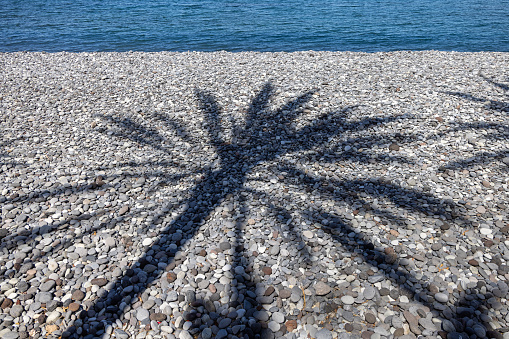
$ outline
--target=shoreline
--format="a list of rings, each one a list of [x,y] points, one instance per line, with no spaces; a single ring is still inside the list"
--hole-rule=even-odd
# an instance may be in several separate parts
[[[509,287],[509,178],[509,52],[301,52],[122,52],[60,53],[26,52],[0,53],[0,199],[1,209],[0,248],[0,335],[5,338],[44,337],[163,338],[260,337],[269,338],[327,338],[506,337]]]

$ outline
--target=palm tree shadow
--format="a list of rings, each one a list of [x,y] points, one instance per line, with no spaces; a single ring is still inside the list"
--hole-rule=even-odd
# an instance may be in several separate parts
[[[201,225],[210,215],[213,210],[229,195],[236,195],[241,188],[246,173],[262,161],[273,159],[280,152],[276,146],[268,145],[253,156],[250,152],[264,143],[274,130],[260,125],[256,113],[265,109],[273,88],[268,83],[252,102],[248,111],[248,120],[245,128],[239,133],[244,137],[259,141],[250,148],[240,149],[222,139],[219,117],[220,111],[215,99],[206,93],[197,91],[197,95],[208,123],[206,128],[210,137],[211,143],[219,157],[219,169],[210,169],[204,174],[203,178],[189,193],[189,198],[181,203],[193,207],[184,211],[167,227],[161,231],[157,240],[146,248],[142,257],[128,269],[128,275],[120,277],[116,282],[111,283],[109,292],[96,300],[90,306],[88,311],[82,311],[78,324],[67,329],[65,336],[86,336],[93,337],[120,318],[128,303],[132,301],[160,276],[165,268],[171,265],[174,260],[174,256],[196,233]],[[155,132],[139,126],[131,120],[124,119],[119,121],[107,118],[125,128],[127,133],[116,134],[116,136],[129,139],[164,151],[166,150],[153,142],[160,140]],[[292,110],[287,116],[283,116],[283,110],[271,115],[275,121],[289,121],[295,118]],[[290,108],[296,109],[310,99],[311,92],[288,104]],[[185,235],[175,242],[173,234],[182,233]],[[136,288],[127,288],[130,282],[137,284]],[[158,257],[164,258],[168,262],[160,263]],[[141,131],[141,135],[136,135],[137,131]]]
[[[234,140],[226,139],[221,120],[223,112],[216,98],[208,92],[196,90],[196,96],[206,120],[206,131],[218,161],[214,166],[197,170],[203,177],[188,193],[188,197],[179,203],[188,207],[182,210],[167,227],[161,230],[155,241],[143,248],[143,255],[134,263],[115,281],[109,282],[109,291],[90,303],[88,309],[81,311],[79,321],[66,329],[65,337],[93,337],[101,334],[116,324],[125,322],[124,313],[137,303],[149,286],[155,282],[167,270],[171,271],[181,260],[181,252],[189,242],[203,232],[210,232],[205,226],[215,210],[233,197],[239,197],[238,207],[245,215],[249,209],[243,196],[257,193],[246,186],[249,174],[260,164],[276,160],[287,154],[320,149],[332,137],[350,130],[368,128],[372,125],[393,121],[400,118],[396,116],[379,119],[371,119],[349,124],[344,119],[345,110],[326,114],[306,127],[299,129],[292,123],[304,113],[301,109],[312,97],[313,91],[304,94],[276,111],[269,111],[268,104],[274,87],[268,82],[252,101],[247,111],[245,122],[235,127]],[[232,270],[237,282],[246,285],[247,296],[242,296],[256,312],[263,312],[263,304],[272,294],[260,293],[256,272],[252,272],[249,254],[246,250],[246,220],[242,217],[234,221],[233,233]],[[347,241],[333,232],[335,242],[356,253],[382,271],[388,270],[385,275],[405,289],[402,279],[419,281],[411,271],[398,267],[394,273],[380,263],[398,259],[381,250],[361,233],[355,231],[346,220],[323,209],[319,214],[336,221],[336,229],[346,234],[355,233],[356,249]],[[196,296],[186,294],[186,299],[194,309],[182,316],[192,323],[190,333],[197,334],[207,326],[218,325],[221,315],[215,313],[217,300],[196,299]],[[128,133],[114,133],[115,137],[128,139],[167,153],[169,149],[159,145],[161,139],[156,132],[139,125],[131,120],[109,118],[107,120],[120,126]],[[292,223],[289,210],[279,204],[271,204],[270,209],[282,217],[279,225],[293,234],[295,239],[303,239],[300,229]],[[447,216],[442,210],[444,206],[435,198],[413,190],[406,190],[395,186],[391,189],[397,193],[386,197],[391,199],[398,194],[425,199],[436,208],[432,213]],[[258,314],[247,325],[237,318],[239,329],[249,336],[262,333],[267,320],[263,314]],[[339,195],[330,198],[336,202],[355,192],[344,187],[361,186],[363,181],[342,183],[329,181],[327,187],[342,187]],[[291,177],[300,178],[299,187],[304,190],[317,183],[323,182],[290,168]],[[409,295],[430,308],[437,308],[428,300],[429,295],[409,288]],[[133,325],[143,325],[146,329],[150,329],[152,319],[136,315],[128,320]],[[361,138],[357,140],[368,146],[386,144],[388,136],[373,139]],[[306,260],[310,255],[305,244],[291,244],[297,247],[300,258]],[[385,211],[378,211],[378,215],[396,222],[402,221]],[[404,209],[419,210],[415,207],[410,208],[405,201],[394,200],[395,204]],[[206,321],[196,319],[196,314],[206,312],[212,315]],[[355,160],[346,151],[337,156],[339,160]],[[170,320],[166,314],[156,313],[154,319]],[[172,208],[168,206],[159,217],[165,217]],[[330,195],[332,191],[321,191],[323,195]],[[387,187],[382,183],[374,183],[378,187]],[[405,140],[412,140],[412,136],[403,136]],[[474,323],[487,327],[482,321]],[[459,216],[450,216],[456,220],[461,220]],[[169,282],[166,286],[170,290],[173,286]],[[160,174],[148,173],[147,176]],[[393,278],[392,273],[399,277]]]

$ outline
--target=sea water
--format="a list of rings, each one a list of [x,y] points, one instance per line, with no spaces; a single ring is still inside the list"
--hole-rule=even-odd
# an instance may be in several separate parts
[[[311,50],[354,51],[430,50],[461,51],[509,51],[509,0],[322,0],[215,0],[211,1],[177,0],[0,0],[0,51],[138,51],[288,51]]]

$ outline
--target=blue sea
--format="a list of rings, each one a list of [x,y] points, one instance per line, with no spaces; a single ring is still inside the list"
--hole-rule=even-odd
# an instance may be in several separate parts
[[[157,0],[0,0],[0,52],[19,51],[171,51],[293,51],[306,50],[361,51],[369,52],[401,50],[493,51],[509,52],[509,0],[312,0],[215,0],[211,1],[185,0],[166,1]]]

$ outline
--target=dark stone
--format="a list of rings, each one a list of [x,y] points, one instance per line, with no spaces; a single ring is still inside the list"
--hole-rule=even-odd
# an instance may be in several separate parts
[[[281,299],[286,299],[290,297],[292,292],[290,291],[292,290],[287,289],[283,289],[279,291],[279,297],[283,298]]]
[[[365,315],[365,320],[370,324],[374,324],[376,321],[377,320],[375,315],[373,313],[369,312],[368,311]]]
[[[265,291],[264,296],[269,296],[273,294],[275,290],[276,289],[272,286],[269,286]]]
[[[162,322],[162,321],[166,320],[166,315],[162,313],[152,313],[154,314],[150,314],[150,320],[154,320],[158,322]]]
[[[450,229],[450,224],[446,222],[444,222],[444,223],[440,225],[441,230],[445,231]]]
[[[9,308],[13,305],[13,301],[11,299],[7,298],[5,298],[0,306],[4,311],[7,308]]]
[[[400,146],[398,144],[394,143],[393,143],[389,146],[389,150],[394,151],[398,151],[400,150]]]
[[[171,271],[167,273],[167,278],[168,282],[172,283],[173,282],[177,279],[177,275],[172,271]]]
[[[478,261],[474,259],[470,259],[468,262],[470,265],[475,266],[479,266],[479,262]]]
[[[497,331],[487,331],[486,334],[488,338],[503,339],[504,335]]]
[[[396,330],[393,335],[394,335],[395,339],[397,337],[400,337],[404,335],[404,330],[403,328],[400,328],[396,329]]]
[[[271,275],[272,273],[272,268],[270,267],[266,267],[268,266],[262,268],[262,273],[263,271],[264,275]]]
[[[92,285],[96,285],[101,287],[106,285],[108,282],[108,280],[104,278],[94,278],[96,279],[92,279],[91,283]]]
[[[1,239],[7,236],[9,233],[7,229],[2,229],[4,228],[0,229],[0,239]]]

